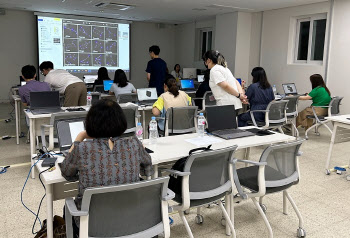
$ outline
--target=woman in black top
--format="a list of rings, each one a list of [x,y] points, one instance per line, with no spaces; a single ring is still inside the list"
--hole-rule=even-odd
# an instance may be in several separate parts
[[[104,67],[100,67],[98,71],[98,78],[95,80],[94,85],[94,86],[97,85],[103,85],[103,81],[106,80],[110,80],[108,73],[108,70]]]
[[[211,91],[211,89],[209,85],[210,73],[210,69],[207,69],[204,74],[204,81],[201,83],[196,92],[196,98],[202,98],[207,91]],[[202,100],[196,99],[195,102],[199,109],[202,109]]]

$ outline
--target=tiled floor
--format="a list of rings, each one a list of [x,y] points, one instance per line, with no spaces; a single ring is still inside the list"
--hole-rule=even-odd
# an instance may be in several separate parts
[[[326,131],[321,129],[321,136],[310,135],[310,139],[304,142],[302,149],[303,155],[300,159],[301,179],[299,184],[291,188],[290,192],[303,216],[305,229],[308,237],[318,238],[323,237],[350,237],[349,221],[350,207],[348,200],[350,195],[350,183],[346,179],[346,174],[325,176],[324,167],[331,135]],[[0,189],[1,193],[0,200],[1,207],[0,212],[0,238],[19,238],[34,237],[31,232],[32,225],[35,217],[24,208],[21,203],[21,191],[29,170],[29,145],[25,143],[26,139],[21,137],[21,144],[16,146],[16,140],[14,138],[7,140],[0,140],[0,166],[7,165],[13,165],[6,174],[0,174]],[[298,219],[290,205],[288,216],[282,214],[282,194],[274,194],[267,197],[264,202],[268,209],[267,215],[274,233],[274,237],[296,237],[296,230],[298,226]],[[267,237],[267,231],[262,220],[251,201],[235,205],[235,226],[238,238]],[[226,237],[224,227],[220,225],[221,213],[218,207],[214,205],[209,208],[203,208],[204,224],[198,226],[194,220],[196,211],[192,209],[187,218],[195,237],[207,238],[218,237]],[[29,179],[23,194],[23,199],[26,205],[36,211],[41,198],[45,192],[38,179]],[[0,104],[0,137],[7,134],[15,136],[15,121],[6,123],[1,119],[6,119],[11,109],[10,104]],[[332,165],[343,165],[349,162],[350,142],[335,144]],[[171,237],[188,237],[178,214],[170,214],[175,223],[171,226]],[[54,203],[54,214],[62,215],[63,200]],[[252,159],[257,160],[264,148],[260,147],[252,149]],[[46,218],[46,204],[44,200],[40,214],[41,220]],[[26,127],[23,123],[22,128],[23,132],[28,132]],[[302,137],[305,131],[300,130]]]

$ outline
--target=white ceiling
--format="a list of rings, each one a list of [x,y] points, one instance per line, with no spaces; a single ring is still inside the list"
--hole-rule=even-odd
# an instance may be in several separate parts
[[[205,19],[220,14],[237,11],[244,11],[255,12],[281,8],[308,4],[327,1],[328,0],[213,0],[123,0],[0,0],[0,8],[24,10],[32,11],[67,14],[93,16],[109,18],[122,19],[134,21],[142,21],[177,24]],[[95,5],[101,3],[110,3],[110,2],[130,5],[135,7],[127,10],[120,10],[108,9],[112,6],[103,7],[96,7]]]

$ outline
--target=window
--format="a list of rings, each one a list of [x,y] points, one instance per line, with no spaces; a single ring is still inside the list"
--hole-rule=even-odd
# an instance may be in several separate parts
[[[323,61],[325,40],[327,19],[325,14],[319,14],[321,15],[316,15],[304,18],[298,19],[297,22],[297,31],[295,57],[295,62],[300,63],[309,63],[313,61]]]
[[[202,57],[207,51],[212,49],[212,36],[213,32],[211,28],[208,28],[204,29],[200,29],[200,47],[199,54],[200,52],[199,59],[203,58]]]

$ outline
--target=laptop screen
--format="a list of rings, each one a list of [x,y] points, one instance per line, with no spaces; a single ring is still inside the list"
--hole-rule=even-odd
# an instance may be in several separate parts
[[[26,82],[25,81],[21,81],[21,86],[27,85],[26,84]]]
[[[60,106],[59,91],[44,91],[40,92],[30,92],[30,107],[31,109],[44,108],[59,108]]]
[[[289,83],[287,84],[282,84],[283,89],[286,95],[287,94],[297,94],[297,91],[296,87],[294,83]]]
[[[104,91],[109,91],[113,83],[113,80],[104,80],[103,83],[104,87]]]
[[[197,78],[198,82],[203,82],[204,80],[204,75],[198,75]]]
[[[157,100],[158,98],[156,88],[139,88],[141,89],[137,89],[138,101],[153,100]]]
[[[219,130],[232,129],[236,129],[237,127],[236,118],[236,114],[234,105],[227,105],[223,106],[210,106],[206,107],[207,120],[208,126],[208,131],[211,132]]]
[[[84,119],[72,119],[74,120],[59,121],[57,124],[57,128],[59,143],[60,149],[62,150],[70,148],[70,147],[77,136],[81,131],[85,130],[84,121]]]
[[[184,89],[192,89],[196,88],[194,86],[194,81],[191,79],[184,79],[182,80],[181,81],[181,88]]]
[[[84,75],[84,82],[87,84],[91,84],[95,82],[96,79],[97,81],[98,75]]]

